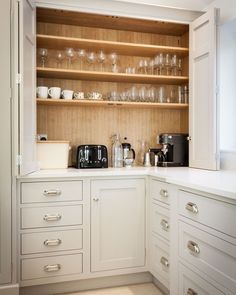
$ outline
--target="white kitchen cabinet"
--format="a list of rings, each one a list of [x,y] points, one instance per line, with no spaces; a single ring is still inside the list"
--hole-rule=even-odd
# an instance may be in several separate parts
[[[114,179],[112,180],[94,180],[91,184],[91,271],[94,272],[119,269],[140,267],[145,265],[145,179]]]

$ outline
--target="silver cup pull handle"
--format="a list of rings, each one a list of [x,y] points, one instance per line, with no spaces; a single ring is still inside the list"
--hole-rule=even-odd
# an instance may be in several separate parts
[[[160,195],[163,197],[167,198],[168,196],[168,191],[164,189],[161,189],[160,191]]]
[[[51,240],[48,239],[44,241],[44,245],[47,246],[57,246],[61,244],[62,242],[62,240],[58,238],[59,239],[49,239]]]
[[[57,189],[50,189],[48,190],[44,190],[44,193],[43,191],[44,196],[53,197],[53,196],[57,196],[61,195],[61,190]]]
[[[44,215],[44,218],[43,219],[48,222],[53,221],[59,221],[62,217],[62,215],[58,213],[59,214],[48,214]]]
[[[168,259],[163,256],[162,256],[160,260],[160,262],[164,267],[169,268],[169,263]]]
[[[161,226],[163,230],[168,231],[169,229],[169,224],[167,220],[163,219],[162,219],[160,223]]]
[[[185,209],[191,212],[192,213],[197,214],[199,211],[197,205],[191,202],[188,202],[185,207]]]
[[[48,265],[44,266],[44,271],[47,272],[56,272],[60,270],[61,269],[61,265],[59,264],[55,264],[51,265]]]
[[[198,295],[198,293],[192,289],[190,288],[188,288],[187,293],[186,295]]]
[[[191,252],[195,254],[199,254],[200,253],[200,249],[197,243],[196,243],[192,241],[188,241],[187,246],[187,247]]]

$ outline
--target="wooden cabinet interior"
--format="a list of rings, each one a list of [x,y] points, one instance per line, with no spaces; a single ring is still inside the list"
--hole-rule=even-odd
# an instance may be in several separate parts
[[[173,85],[188,85],[188,25],[146,20],[141,20],[58,10],[37,8],[37,47],[49,49],[45,68],[41,68],[39,56],[37,61],[38,65],[37,72],[37,85],[50,87],[57,86],[63,89],[70,89],[87,93],[93,91],[101,92],[105,98],[110,91],[121,92],[135,85],[139,87],[144,85],[165,86],[167,95],[169,95]],[[188,132],[188,105],[175,103],[170,104],[127,103],[123,103],[121,108],[118,102],[112,105],[105,102],[59,102],[48,100],[44,103],[41,99],[37,104],[37,133],[47,133],[50,140],[69,140],[74,150],[77,145],[87,143],[106,144],[110,149],[111,143],[110,136],[119,131],[122,138],[126,136],[136,151],[140,149],[140,140],[146,140],[150,146],[156,146],[156,136],[162,132]],[[160,52],[181,55],[183,66],[181,76],[166,76],[131,74],[124,74],[124,68],[137,66],[139,60],[143,58],[149,59]],[[96,63],[89,66],[87,62],[80,63],[76,60],[69,69],[65,59],[59,67],[56,61],[56,51],[65,49],[67,47],[80,48],[97,52],[102,49],[106,53],[116,52],[118,56],[119,73],[111,73],[111,63],[106,61],[104,71],[101,72],[100,64]]]

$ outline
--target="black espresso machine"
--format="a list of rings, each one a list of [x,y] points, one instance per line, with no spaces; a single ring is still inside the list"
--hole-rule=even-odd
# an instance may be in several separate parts
[[[189,145],[188,140],[188,134],[178,133],[164,133],[159,135],[159,144],[161,145],[161,149],[158,153],[158,157],[157,166],[166,167],[188,166]]]
[[[108,168],[108,156],[107,147],[103,145],[94,145],[88,144],[90,145],[82,145],[78,146],[77,151],[76,164],[76,168],[81,168],[79,169],[88,168]]]

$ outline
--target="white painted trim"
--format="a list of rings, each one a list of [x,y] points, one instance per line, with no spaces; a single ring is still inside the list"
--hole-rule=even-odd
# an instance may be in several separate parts
[[[3,295],[19,295],[19,285],[17,284],[13,285],[0,286],[0,294]]]

